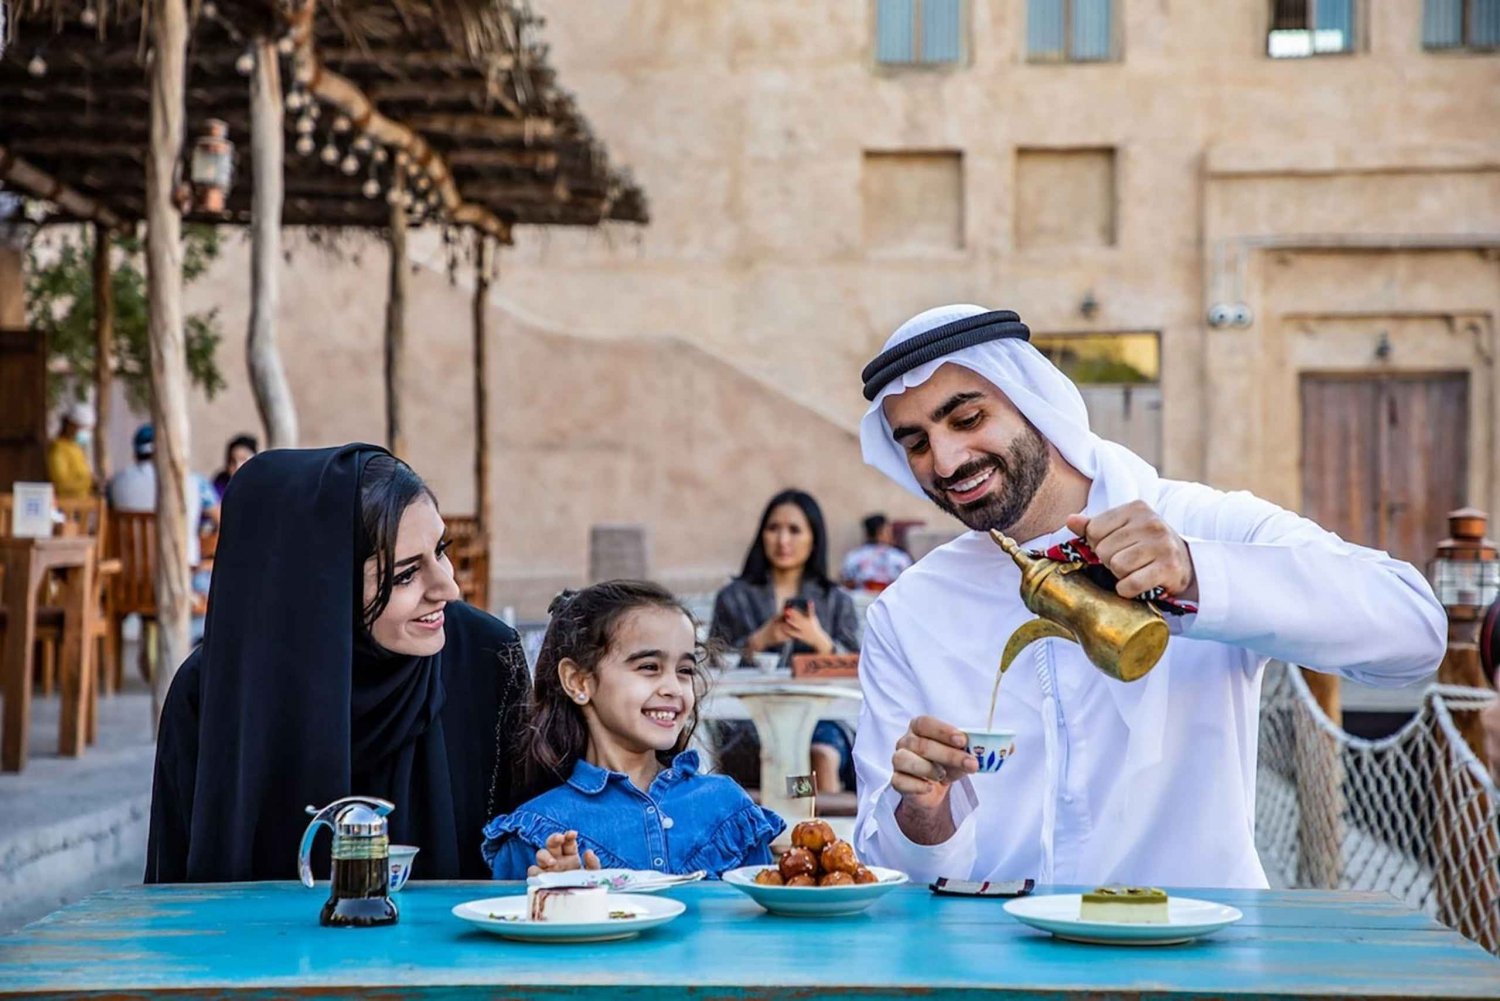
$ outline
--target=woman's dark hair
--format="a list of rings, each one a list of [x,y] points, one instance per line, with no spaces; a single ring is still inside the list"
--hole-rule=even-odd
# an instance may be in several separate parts
[[[258,441],[252,434],[240,434],[230,439],[225,448],[225,464],[226,470],[232,459],[235,448],[246,448],[253,456],[259,452]]]
[[[801,510],[807,519],[813,539],[812,551],[803,569],[803,580],[810,579],[825,587],[831,586],[827,572],[827,536],[823,514],[816,500],[808,493],[795,489],[787,489],[775,495],[765,507],[755,534],[745,558],[740,578],[752,584],[763,585],[769,581],[770,563],[765,551],[763,536],[773,510],[785,504],[793,504]]]
[[[415,501],[424,497],[437,506],[437,499],[425,482],[405,463],[382,451],[367,460],[363,469],[360,482],[355,571],[358,584],[356,594],[363,594],[363,575],[366,562],[374,557],[377,586],[374,596],[361,610],[359,621],[366,630],[378,619],[388,605],[392,591],[397,537],[400,523],[408,507]]]
[[[608,652],[623,619],[635,610],[657,608],[681,612],[696,629],[697,624],[690,612],[670,591],[650,581],[616,580],[557,595],[548,611],[552,616],[538,653],[530,705],[531,728],[525,747],[523,773],[527,799],[565,782],[587,749],[589,737],[583,710],[565,691],[558,669],[563,660],[571,660],[588,673],[594,673]],[[695,697],[693,710],[672,749],[658,753],[658,761],[669,766],[673,757],[688,748],[699,721],[699,713],[707,691],[707,677],[703,669],[708,651],[698,648],[693,686]]]

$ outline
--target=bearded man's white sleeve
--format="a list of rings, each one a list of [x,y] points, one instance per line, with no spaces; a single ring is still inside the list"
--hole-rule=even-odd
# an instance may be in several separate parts
[[[1245,492],[1225,494],[1199,484],[1166,481],[1163,492],[1163,516],[1188,542],[1198,586],[1198,614],[1185,621],[1182,636],[1240,646],[1259,654],[1372,685],[1395,687],[1417,682],[1434,670],[1446,646],[1446,616],[1424,577],[1410,564],[1343,540],[1309,520]]]

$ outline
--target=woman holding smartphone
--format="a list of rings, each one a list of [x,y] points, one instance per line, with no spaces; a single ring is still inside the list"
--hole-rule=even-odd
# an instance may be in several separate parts
[[[753,663],[756,654],[776,654],[783,667],[797,653],[846,653],[859,651],[857,616],[851,598],[828,577],[826,532],[821,508],[811,494],[790,488],[775,495],[765,507],[739,576],[717,594],[710,632],[713,639],[741,652],[741,665]],[[820,791],[829,792],[852,786],[852,735],[843,724],[823,720],[813,735],[813,763]],[[739,734],[727,734],[726,750],[732,750]]]

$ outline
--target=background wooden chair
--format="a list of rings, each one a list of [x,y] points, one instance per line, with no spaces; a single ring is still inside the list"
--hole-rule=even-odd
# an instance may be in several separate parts
[[[462,515],[443,515],[451,543],[449,555],[454,568],[455,581],[459,587],[464,601],[488,612],[489,559],[488,539],[482,534],[477,517]]]
[[[109,649],[106,659],[115,672],[112,684],[117,688],[122,682],[123,622],[130,614],[140,615],[142,621],[139,666],[143,678],[149,680],[151,672],[151,630],[155,628],[156,613],[154,574],[156,517],[154,513],[112,511],[108,515],[108,556],[119,568],[111,575],[106,600],[106,644]]]
[[[120,561],[108,557],[109,520],[107,502],[101,498],[59,500],[54,504],[64,517],[61,535],[91,535],[95,540],[96,563],[95,570],[96,613],[85,641],[96,644],[101,690],[111,693],[116,690],[119,676],[118,653],[109,642],[108,621],[105,614],[111,577],[120,571]],[[57,634],[60,638],[60,609],[49,608],[46,614],[57,618]],[[44,691],[50,693],[51,685],[44,679]]]

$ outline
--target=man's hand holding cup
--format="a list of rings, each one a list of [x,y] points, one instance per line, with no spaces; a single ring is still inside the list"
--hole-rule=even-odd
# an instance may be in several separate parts
[[[968,739],[963,730],[930,716],[920,716],[910,722],[907,732],[898,739],[892,759],[892,786],[903,798],[895,814],[902,830],[910,840],[923,844],[939,844],[951,837],[955,830],[948,801],[952,783],[978,770],[978,763],[968,749]]]

